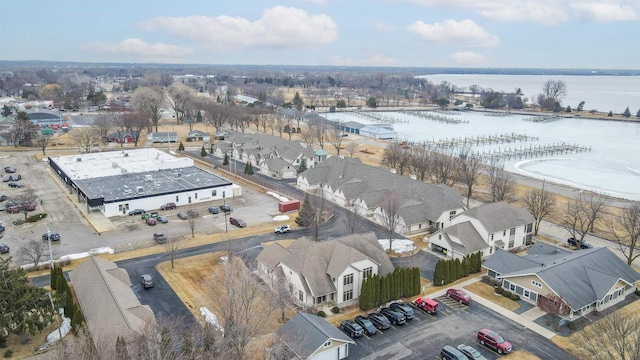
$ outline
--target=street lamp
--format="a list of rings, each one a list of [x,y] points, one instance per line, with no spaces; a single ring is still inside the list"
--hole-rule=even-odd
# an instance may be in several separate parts
[[[225,225],[225,232],[228,232],[227,216],[225,194],[226,196],[226,192],[224,190],[222,194],[223,196],[223,204],[225,205],[224,208],[223,213],[224,211]]]
[[[54,267],[53,257],[52,253],[51,238],[50,229],[48,224],[47,226],[47,236],[49,248],[50,262],[51,269],[55,268]]]

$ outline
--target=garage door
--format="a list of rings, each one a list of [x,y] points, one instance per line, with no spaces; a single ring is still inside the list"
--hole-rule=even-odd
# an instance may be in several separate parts
[[[312,358],[315,360],[337,360],[338,358],[338,348],[334,348],[318,355]]]
[[[296,172],[295,170],[292,170],[288,171],[284,171],[282,176],[286,179],[295,178],[296,176]]]

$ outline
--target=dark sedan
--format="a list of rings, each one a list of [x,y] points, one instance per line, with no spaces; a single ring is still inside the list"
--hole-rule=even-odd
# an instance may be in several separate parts
[[[9,166],[8,166],[4,168],[5,172],[8,173],[14,173],[18,170],[16,168]]]
[[[219,213],[218,208],[214,207],[208,207],[208,209],[209,213],[213,214],[217,214]]]
[[[0,244],[0,254],[2,254],[9,253],[10,249],[8,245],[4,244]]]
[[[389,307],[393,310],[401,313],[405,316],[406,320],[414,319],[415,315],[415,314],[413,310],[409,305],[402,303],[391,303]]]
[[[42,236],[42,240],[45,240],[58,241],[61,239],[60,235],[56,232],[47,232],[49,233],[44,233]]]
[[[402,325],[406,323],[406,319],[404,315],[400,312],[395,311],[389,308],[382,308],[380,311],[381,314],[387,317],[392,324],[397,325]]]
[[[355,318],[356,323],[357,323],[364,329],[365,333],[365,334],[370,335],[369,336],[377,334],[377,330],[373,323],[366,317],[360,315]]]
[[[145,213],[145,210],[143,209],[135,209],[127,213],[130,215],[128,216],[140,215]]]
[[[389,320],[383,315],[379,313],[372,313],[368,315],[367,319],[369,319],[377,329],[383,330],[388,329],[392,326]]]
[[[357,323],[354,321],[350,321],[346,320],[348,321],[342,321],[341,324],[340,328],[352,338],[357,338],[362,336],[363,334],[363,330],[361,326]]]

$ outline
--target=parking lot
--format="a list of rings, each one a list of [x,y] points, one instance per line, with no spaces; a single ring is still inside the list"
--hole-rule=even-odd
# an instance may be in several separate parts
[[[482,347],[476,340],[477,331],[481,328],[488,328],[497,332],[512,344],[514,350],[525,350],[536,355],[542,359],[572,359],[574,358],[545,338],[526,329],[516,323],[506,319],[493,311],[474,302],[469,306],[463,305],[443,295],[434,299],[439,303],[437,314],[431,315],[414,306],[415,318],[400,326],[393,325],[389,330],[380,330],[373,336],[363,336],[354,340],[357,344],[349,346],[349,357],[357,359],[440,359],[440,351],[444,345],[451,345],[456,347],[460,344],[466,344],[474,347],[488,359],[495,359],[501,356],[488,348]]]

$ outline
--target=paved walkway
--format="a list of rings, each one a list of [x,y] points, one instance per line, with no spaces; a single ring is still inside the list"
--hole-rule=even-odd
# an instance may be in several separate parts
[[[538,318],[537,313],[532,310],[538,309],[537,307],[522,314],[517,314],[502,307],[491,301],[486,299],[475,293],[465,288],[465,291],[472,294],[473,301],[492,310],[534,332],[548,339],[550,339],[558,334],[539,325],[532,321]],[[478,278],[474,278],[456,285],[457,288],[461,288],[481,280]],[[429,295],[431,297],[438,297],[446,294],[446,289],[443,289]],[[544,315],[544,312],[540,311],[539,314],[540,316]]]

